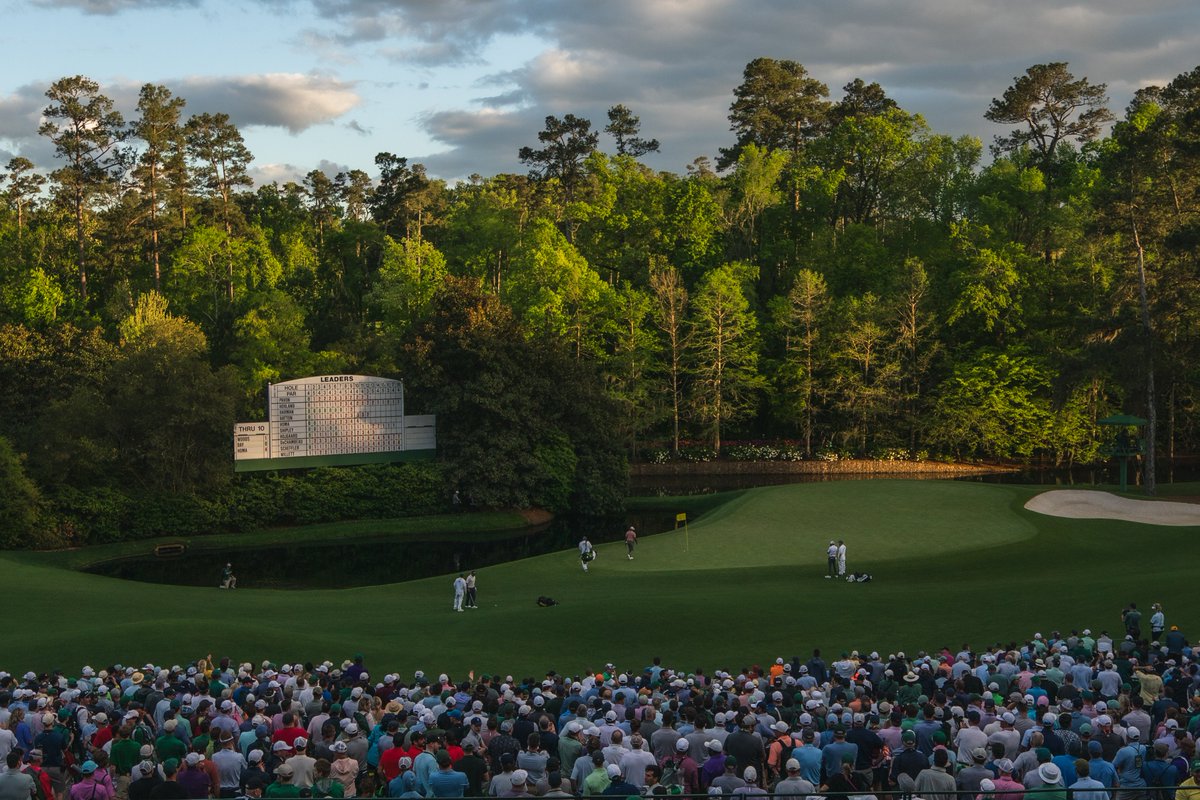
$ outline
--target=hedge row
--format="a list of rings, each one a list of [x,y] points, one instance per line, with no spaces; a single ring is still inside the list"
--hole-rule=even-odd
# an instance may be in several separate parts
[[[926,461],[931,459],[929,452],[924,450],[913,452],[905,448],[892,447],[876,449],[866,454],[859,454],[847,449],[840,450],[824,447],[807,454],[800,443],[784,442],[774,443],[748,442],[730,442],[725,444],[719,452],[704,444],[685,443],[675,452],[663,447],[642,450],[642,460],[653,465],[675,462],[745,461],[801,461],[812,460],[829,462],[860,458],[882,461]],[[940,457],[934,460],[950,460]]]
[[[275,526],[420,515],[446,511],[448,499],[440,468],[434,461],[415,464],[379,465],[318,469],[294,473],[267,473],[236,476],[223,491],[204,496],[146,494],[105,487],[62,490],[51,501],[49,511],[57,522],[58,542],[39,542],[42,546],[84,545],[167,536],[191,536],[222,532],[235,532]]]

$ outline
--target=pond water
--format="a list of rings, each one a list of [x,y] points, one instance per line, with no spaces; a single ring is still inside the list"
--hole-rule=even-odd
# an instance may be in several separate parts
[[[479,568],[546,553],[574,549],[584,532],[596,543],[622,540],[626,525],[635,524],[641,537],[674,529],[674,515],[658,514],[610,518],[562,518],[535,528],[457,536],[427,541],[396,541],[388,538],[358,539],[351,543],[332,542],[216,551],[192,550],[175,557],[138,556],[91,565],[86,571],[129,580],[173,585],[216,586],[226,562],[232,562],[240,588],[335,589],[397,582]],[[631,480],[631,494],[668,496],[719,492],[770,485],[847,480],[904,479],[948,479],[940,474],[880,473],[872,474],[722,474],[638,477]],[[1116,484],[1116,468],[1032,469],[1026,471],[964,476],[955,480],[1048,485]],[[1168,469],[1159,480],[1165,483],[1200,480],[1200,465],[1193,463]]]
[[[391,583],[468,570],[547,553],[575,549],[582,534],[586,533],[594,543],[623,540],[625,528],[632,523],[642,536],[673,529],[674,516],[657,514],[650,516],[635,515],[609,519],[559,519],[544,526],[420,542],[362,538],[349,543],[334,542],[214,551],[193,549],[179,556],[157,557],[152,554],[97,563],[85,571],[130,580],[173,585],[217,586],[225,564],[231,562],[240,588],[305,589],[333,589]]]

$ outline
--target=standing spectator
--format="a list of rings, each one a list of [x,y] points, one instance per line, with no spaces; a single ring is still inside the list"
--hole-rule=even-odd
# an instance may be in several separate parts
[[[985,766],[987,759],[987,751],[983,748],[975,748],[970,753],[971,765],[961,769],[955,777],[956,783],[959,790],[967,792],[978,793],[982,779],[994,777],[992,771]]]
[[[949,773],[949,751],[943,748],[939,748],[934,752],[932,766],[920,772],[916,779],[914,792],[925,800],[956,800],[956,793],[957,788],[954,777]],[[864,790],[856,789],[855,791],[861,792]]]
[[[1090,776],[1090,763],[1083,759],[1078,759],[1074,765],[1077,778],[1069,787],[1073,800],[1109,800],[1109,794],[1102,782]]]
[[[184,768],[179,772],[177,779],[178,783],[192,800],[203,800],[213,795],[214,789],[209,772],[202,765],[204,758],[202,754],[197,752],[193,752],[186,755]]]
[[[25,769],[40,787],[35,796],[48,800],[54,797],[53,785],[50,775],[42,767],[43,756],[41,751],[36,748],[29,751],[26,757],[27,764]]]
[[[151,800],[186,800],[189,796],[186,789],[177,781],[180,766],[179,760],[173,758],[163,762],[162,767],[164,778],[163,782],[152,790],[150,794]]]
[[[846,731],[842,725],[836,725],[833,729],[833,739],[822,750],[822,768],[826,781],[836,774],[841,771],[841,765],[844,758],[849,757],[853,764],[858,758],[858,746],[846,740]]]
[[[528,734],[526,748],[517,754],[517,767],[526,771],[530,783],[535,785],[544,780],[547,763],[550,755],[541,747],[541,737],[537,731]]]
[[[331,777],[330,761],[323,759],[317,759],[314,765],[314,779],[311,789],[311,795],[318,800],[323,800],[327,798],[333,798],[339,800],[344,797],[344,791],[341,783]]]
[[[477,578],[476,573],[473,569],[466,577],[466,608],[477,609]]]
[[[837,793],[841,796],[848,797],[848,794],[840,794],[840,793],[861,794],[869,793],[871,788],[869,783],[864,780],[861,775],[854,772],[854,757],[847,755],[842,760],[838,770],[828,777],[825,783],[821,788],[822,792]]]
[[[69,795],[72,800],[113,800],[113,791],[106,783],[100,780],[97,774],[98,766],[93,760],[87,760],[80,766],[81,780],[72,787]]]
[[[1014,766],[1011,760],[1005,758],[993,763],[999,775],[994,780],[994,787],[997,797],[1001,796],[1009,800],[1023,800],[1025,788],[1023,784],[1016,781],[1013,774]]]
[[[645,785],[645,777],[647,768],[657,763],[653,755],[645,747],[645,740],[641,735],[635,734],[630,738],[630,749],[622,755],[619,765],[627,781],[640,789]]]
[[[284,763],[275,768],[276,781],[269,786],[264,794],[266,798],[299,798],[301,794],[299,788],[293,784],[294,773],[291,767]]]
[[[621,768],[617,764],[608,763],[606,768],[610,781],[609,786],[601,793],[604,795],[615,796],[623,798],[633,795],[635,796],[639,794],[639,788],[628,782],[622,776]]]
[[[0,774],[0,798],[7,800],[27,800],[38,795],[34,777],[20,769],[22,752],[18,749],[13,749],[5,756],[6,770]]]
[[[1176,769],[1168,758],[1168,746],[1164,743],[1155,743],[1152,752],[1152,756],[1143,763],[1142,774],[1150,793],[1151,800],[1173,800],[1176,788],[1179,782]]]
[[[583,781],[582,792],[583,796],[596,796],[601,795],[611,782],[604,760],[604,754],[597,749],[591,755],[592,768]]]
[[[17,746],[15,734],[5,726],[5,722],[0,722],[0,761],[6,760],[9,753]]]
[[[1146,747],[1139,742],[1140,734],[1135,727],[1127,729],[1128,743],[1118,749],[1112,762],[1117,774],[1118,784],[1121,788],[1120,798],[1139,798],[1145,795],[1146,780],[1143,775],[1143,768],[1146,757]]]
[[[1161,642],[1163,634],[1166,628],[1165,623],[1165,616],[1161,604],[1155,603],[1151,606],[1152,614],[1150,619],[1151,635],[1152,640]]]
[[[684,794],[700,794],[699,768],[695,761],[687,754],[690,746],[685,738],[679,737],[676,742],[674,754],[665,758],[659,763],[665,774],[669,767],[674,767],[678,783],[682,786]],[[750,783],[749,778],[746,783]]]
[[[501,797],[508,798],[523,798],[532,797],[529,793],[528,776],[523,770],[517,769],[512,772],[510,778],[510,788],[501,794]]]
[[[220,749],[213,754],[212,760],[217,769],[219,784],[219,798],[234,798],[239,795],[242,783],[242,774],[247,765],[246,758],[236,749],[234,737],[224,733],[221,740]]]
[[[293,783],[302,790],[310,788],[312,784],[314,777],[316,759],[307,754],[307,738],[298,736],[294,741],[296,753],[284,762],[293,768]]]
[[[271,783],[271,777],[266,771],[263,763],[264,751],[260,749],[251,749],[247,755],[247,766],[242,775],[242,794],[251,797],[261,797],[266,788]]]
[[[64,726],[58,724],[54,714],[48,713],[42,715],[43,731],[34,738],[34,746],[43,753],[43,769],[49,774],[54,791],[54,796],[61,799],[66,789],[66,776],[64,759],[70,744],[70,735]]]
[[[466,589],[466,580],[464,574],[460,574],[453,581],[454,598],[453,603],[453,610],[459,612],[463,612],[463,605]]]
[[[711,781],[710,793],[715,789],[719,790],[724,794],[731,794],[738,789],[746,787],[748,783],[737,774],[738,766],[738,760],[732,756],[726,756],[725,761],[725,772]]]
[[[816,789],[812,783],[800,776],[800,762],[794,758],[789,758],[785,765],[786,775],[772,787],[772,794],[779,798],[793,797],[802,798],[814,793]]]
[[[766,790],[757,785],[758,775],[754,767],[747,767],[744,773],[746,785],[738,788],[734,790],[733,796],[741,798],[752,796],[767,796]]]
[[[455,798],[464,797],[469,785],[469,780],[464,773],[454,770],[449,753],[445,751],[439,751],[436,756],[437,770],[429,777],[430,794],[426,797],[447,798]]]
[[[1127,635],[1132,637],[1132,641],[1138,641],[1141,636],[1140,624],[1141,614],[1137,609],[1137,604],[1132,601],[1122,614],[1122,619]]]
[[[153,792],[163,781],[159,769],[151,759],[141,763],[140,777],[130,783],[128,791],[128,800],[149,800]]]
[[[1200,759],[1194,759],[1190,765],[1190,774],[1188,778],[1181,783],[1176,794],[1176,800],[1200,800]]]
[[[738,773],[741,777],[746,767],[751,766],[755,768],[756,773],[762,770],[764,758],[764,747],[761,737],[753,731],[757,723],[757,718],[751,714],[747,714],[741,717],[739,730],[730,733],[724,744],[724,752],[729,756],[736,758],[738,765]]]
[[[346,742],[339,741],[334,743],[332,750],[335,759],[331,764],[331,775],[343,786],[343,796],[347,798],[356,797],[356,782],[359,769],[357,761],[349,755]]]
[[[481,796],[483,787],[488,777],[488,769],[486,761],[476,752],[475,744],[469,740],[462,745],[464,753],[455,765],[456,769],[466,775],[468,782],[468,794],[473,797]]]

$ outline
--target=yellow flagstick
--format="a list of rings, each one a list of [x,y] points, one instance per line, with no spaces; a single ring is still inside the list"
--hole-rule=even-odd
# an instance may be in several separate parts
[[[685,552],[690,551],[690,539],[686,513],[681,512],[676,515],[676,529],[678,529],[679,523],[683,522],[685,530]]]

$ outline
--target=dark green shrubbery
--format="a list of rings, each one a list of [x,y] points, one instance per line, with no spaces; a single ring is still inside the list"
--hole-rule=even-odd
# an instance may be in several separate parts
[[[221,490],[206,496],[127,492],[114,487],[62,488],[49,504],[49,514],[56,519],[61,544],[85,545],[164,536],[189,536],[256,529],[270,526],[420,515],[444,511],[448,503],[440,466],[432,461],[414,464],[365,466],[240,475]],[[6,546],[21,546],[23,542],[13,541]]]

